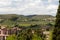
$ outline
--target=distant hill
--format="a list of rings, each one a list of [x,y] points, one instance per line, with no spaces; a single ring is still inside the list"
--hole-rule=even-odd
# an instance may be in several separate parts
[[[25,17],[45,17],[43,18],[48,17],[55,17],[51,15],[29,15]]]
[[[37,24],[37,21],[39,25],[40,21],[43,22],[44,22],[44,19],[46,23],[48,21],[49,23],[49,20],[52,21],[52,19],[55,20],[55,17],[51,15],[30,15],[26,16],[22,15],[10,14],[6,14],[4,15],[0,15],[0,24],[5,24],[9,25],[7,24],[12,25],[18,23],[18,24],[22,24],[23,23],[24,24],[25,23],[29,24],[27,23],[36,24]]]
[[[36,15],[34,16],[33,14],[32,18],[34,19],[45,18],[45,19],[48,18],[54,18],[54,16],[50,15]]]
[[[6,14],[4,15],[0,15],[0,19],[1,18],[5,19],[4,18],[8,19],[14,17],[18,17],[21,18],[19,17],[24,18],[54,18],[54,16],[50,15],[30,15],[26,16],[22,15],[10,14]]]
[[[52,18],[56,18],[54,16],[50,15],[30,15],[26,16],[22,15],[10,14],[6,14],[4,15],[0,15],[0,19],[8,19],[8,20],[12,19],[19,20],[30,19],[32,20],[33,18],[34,20],[37,19],[37,20],[42,19]]]

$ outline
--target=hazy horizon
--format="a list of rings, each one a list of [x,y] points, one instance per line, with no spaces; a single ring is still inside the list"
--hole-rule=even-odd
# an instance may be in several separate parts
[[[34,15],[38,16],[38,14],[29,15],[17,14],[0,14],[1,15],[17,15],[28,16],[34,16]],[[48,15],[50,14],[41,14],[42,16],[44,15]],[[57,15],[49,15],[51,16],[55,16]]]
[[[51,15],[55,16],[57,11],[58,5],[58,0],[0,0],[0,14],[12,14],[25,15]]]

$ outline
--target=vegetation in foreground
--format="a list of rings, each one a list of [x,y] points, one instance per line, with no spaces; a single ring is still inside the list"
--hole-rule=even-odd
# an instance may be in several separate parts
[[[53,35],[53,40],[60,40],[60,0],[59,1],[59,5],[56,17],[56,21],[54,30]]]

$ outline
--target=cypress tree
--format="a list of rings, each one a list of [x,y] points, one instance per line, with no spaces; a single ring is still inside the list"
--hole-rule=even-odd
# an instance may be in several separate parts
[[[53,40],[60,40],[60,0],[59,0],[59,4],[57,12],[56,19],[55,27],[53,33]]]

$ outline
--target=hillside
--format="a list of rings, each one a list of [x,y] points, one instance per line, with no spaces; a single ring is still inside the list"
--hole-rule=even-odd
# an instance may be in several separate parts
[[[24,16],[24,15],[16,15],[16,14],[5,14],[5,15],[0,15],[0,24],[3,24],[3,25],[10,25],[11,26],[11,25],[19,24],[19,25],[22,25],[23,24],[23,25],[31,25],[31,24],[43,24],[44,22],[46,25],[48,23],[51,21],[52,24],[55,21],[55,17],[50,15],[29,15],[29,16]],[[45,22],[46,22],[46,23]]]

